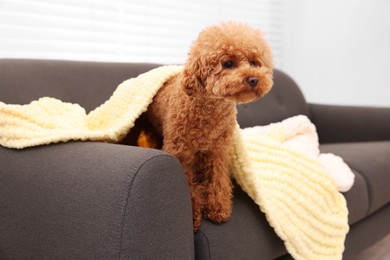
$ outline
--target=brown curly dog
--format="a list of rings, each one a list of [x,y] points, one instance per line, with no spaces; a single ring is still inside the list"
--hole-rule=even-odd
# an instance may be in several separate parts
[[[177,157],[183,166],[189,184],[192,200],[194,231],[198,229],[201,223],[202,216],[216,223],[222,223],[230,218],[232,210],[232,185],[229,172],[231,163],[229,156],[232,140],[232,136],[236,121],[236,103],[249,102],[261,97],[269,91],[272,85],[272,71],[273,67],[271,51],[261,32],[244,24],[228,22],[209,27],[200,33],[197,40],[193,44],[183,71],[178,75],[170,80],[159,90],[147,112],[148,119],[163,137],[163,150]]]

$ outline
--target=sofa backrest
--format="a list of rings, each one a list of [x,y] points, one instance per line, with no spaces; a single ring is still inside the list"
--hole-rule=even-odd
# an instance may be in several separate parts
[[[238,105],[238,122],[241,128],[249,127],[259,125],[265,125],[283,120],[289,117],[301,114],[309,116],[309,108],[301,91],[295,82],[285,73],[275,68],[274,73],[274,85],[270,92],[264,97],[252,103]]]
[[[158,66],[157,64],[125,63],[86,62],[70,61],[42,60],[0,59],[0,101],[5,103],[22,104],[27,104],[34,100],[44,96],[54,97],[66,102],[78,103],[88,111],[92,110],[106,101],[120,83],[129,78],[137,76],[142,73]]]
[[[75,61],[39,60],[12,59],[0,59],[0,101],[15,104],[25,104],[44,96],[54,97],[66,102],[78,103],[88,111],[92,110],[106,101],[121,82],[158,66],[158,64],[132,63],[79,62]],[[304,98],[299,88],[289,76],[279,70],[274,70],[274,87],[265,97],[255,102],[238,106],[238,121],[241,127],[267,124],[279,121],[291,116],[299,114],[308,114],[308,108]]]

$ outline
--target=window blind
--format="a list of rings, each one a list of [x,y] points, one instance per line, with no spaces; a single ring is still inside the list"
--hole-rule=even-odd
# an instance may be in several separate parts
[[[248,0],[244,1],[202,0],[150,0],[146,1],[134,0],[0,0],[0,57],[54,59],[102,61],[137,62],[148,62],[168,64],[184,62],[191,44],[203,28],[222,21],[235,20],[247,23],[262,30],[270,42],[277,64],[282,63],[282,24],[282,0]]]

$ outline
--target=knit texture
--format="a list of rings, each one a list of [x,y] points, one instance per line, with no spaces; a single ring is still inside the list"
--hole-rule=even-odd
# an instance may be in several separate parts
[[[265,136],[270,138],[282,145],[284,150],[288,148],[308,157],[319,163],[324,167],[326,172],[336,184],[339,191],[344,192],[349,191],[353,185],[355,176],[349,166],[339,156],[329,153],[324,154],[320,153],[319,144],[319,140],[315,125],[310,120],[306,115],[298,115],[286,119],[280,122],[273,123],[265,126],[257,126],[243,129],[242,134],[246,136],[252,136],[257,139],[261,138]]]
[[[279,130],[271,131],[271,134],[260,135],[252,131],[242,131],[237,124],[231,152],[233,165],[233,176],[265,214],[270,224],[284,241],[288,251],[296,259],[341,259],[346,235],[348,231],[348,213],[344,197],[338,191],[336,185],[319,162],[308,156],[281,143],[282,134]],[[20,149],[33,146],[73,140],[85,140],[111,142],[116,142],[122,139],[134,125],[136,119],[145,111],[164,82],[181,71],[181,66],[165,66],[150,71],[120,84],[111,97],[104,104],[87,114],[83,108],[76,104],[65,103],[53,98],[42,98],[27,105],[9,105],[0,102],[0,144],[5,147]]]
[[[345,199],[338,191],[337,187],[320,163],[305,155],[284,145],[272,135],[257,135],[252,132],[241,131],[237,126],[234,137],[234,144],[232,148],[232,154],[234,167],[233,176],[246,193],[260,206],[260,210],[264,212],[268,221],[278,235],[284,242],[289,253],[296,259],[327,259],[342,259],[345,237],[349,230],[348,221],[348,212]]]
[[[0,145],[7,147],[20,149],[33,146],[59,142],[64,142],[72,140],[84,140],[110,142],[117,142],[123,138],[134,125],[136,119],[145,111],[164,82],[178,73],[182,70],[182,66],[163,66],[140,75],[138,77],[127,80],[120,84],[110,98],[103,104],[91,112],[87,115],[85,109],[76,104],[66,103],[56,99],[47,97],[42,98],[27,105],[11,105],[0,102]]]

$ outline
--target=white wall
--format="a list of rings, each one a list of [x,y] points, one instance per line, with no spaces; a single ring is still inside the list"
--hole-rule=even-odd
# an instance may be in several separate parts
[[[285,31],[283,61],[281,68],[294,78],[303,91],[306,98],[309,102],[351,105],[363,105],[390,106],[390,0],[384,0],[291,0],[285,0]]]

